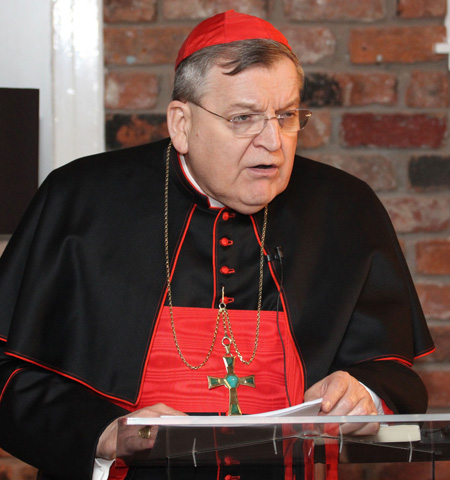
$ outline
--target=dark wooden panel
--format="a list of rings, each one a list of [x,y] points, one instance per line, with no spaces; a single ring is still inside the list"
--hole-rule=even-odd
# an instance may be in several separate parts
[[[24,89],[0,88],[0,224],[0,234],[9,234],[13,232],[38,186],[38,154],[39,132],[39,91],[35,89]]]

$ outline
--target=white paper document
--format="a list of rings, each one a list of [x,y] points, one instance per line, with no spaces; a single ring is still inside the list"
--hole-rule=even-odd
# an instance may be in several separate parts
[[[306,417],[318,415],[322,399],[318,399],[313,401],[307,402],[283,409],[256,414],[247,415],[231,416],[166,416],[146,418],[133,417],[129,417],[125,420],[128,425],[175,425],[184,426],[195,425],[199,426],[230,425],[255,425],[260,424],[273,423],[274,417]],[[284,421],[280,423],[289,423]]]
[[[248,416],[254,417],[258,417],[262,416],[267,417],[290,416],[314,416],[319,414],[322,399],[318,399],[300,404],[290,407],[278,410],[266,412],[258,414],[250,415]]]

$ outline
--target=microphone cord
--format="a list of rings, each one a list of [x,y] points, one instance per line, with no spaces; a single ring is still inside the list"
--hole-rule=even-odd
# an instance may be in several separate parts
[[[292,406],[289,394],[287,380],[286,355],[286,351],[283,339],[280,328],[279,317],[280,303],[281,299],[281,295],[283,287],[283,279],[284,275],[283,268],[283,255],[281,247],[276,247],[276,253],[275,258],[279,260],[280,266],[280,284],[277,297],[276,312],[276,316],[277,328],[282,348],[283,354],[283,360],[284,378],[285,390],[288,403],[288,407]]]

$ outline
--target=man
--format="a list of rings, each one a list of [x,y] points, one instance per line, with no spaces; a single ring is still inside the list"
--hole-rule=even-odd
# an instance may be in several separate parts
[[[264,20],[230,11],[208,19],[195,28],[178,54],[173,99],[166,112],[171,140],[78,160],[52,173],[42,186],[1,260],[0,295],[0,392],[0,444],[11,453],[40,468],[42,479],[88,479],[109,469],[103,462],[115,458],[118,418],[127,415],[151,417],[184,413],[253,414],[320,398],[322,414],[363,415],[392,412],[425,412],[427,401],[424,386],[411,368],[414,358],[434,349],[414,288],[388,216],[371,190],[362,182],[342,172],[295,155],[298,131],[305,125],[310,114],[301,104],[302,70],[283,35]],[[135,437],[130,450],[150,449],[155,441],[154,428]],[[227,370],[242,378],[241,387],[222,386]],[[156,471],[129,471],[129,478],[155,478]],[[379,426],[375,422],[361,427],[356,433],[374,433]],[[127,472],[113,466],[109,478],[122,478]]]

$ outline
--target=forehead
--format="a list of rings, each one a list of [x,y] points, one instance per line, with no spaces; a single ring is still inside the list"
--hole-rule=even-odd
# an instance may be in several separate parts
[[[257,65],[248,68],[234,75],[227,75],[227,70],[216,65],[209,70],[205,78],[203,99],[212,100],[215,104],[224,107],[243,104],[263,109],[269,104],[275,108],[282,108],[292,102],[299,101],[301,82],[297,69],[294,63],[286,57],[274,62],[271,66]]]

